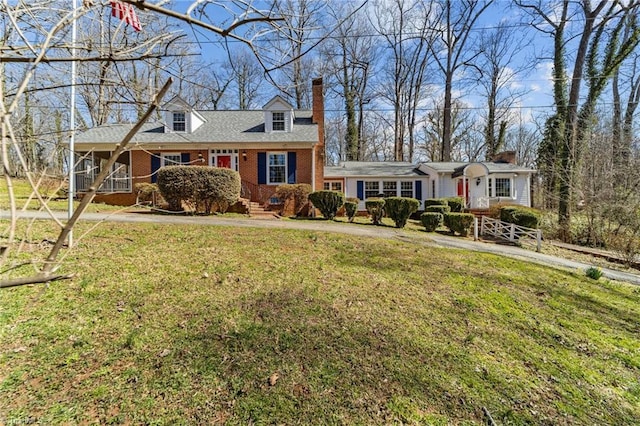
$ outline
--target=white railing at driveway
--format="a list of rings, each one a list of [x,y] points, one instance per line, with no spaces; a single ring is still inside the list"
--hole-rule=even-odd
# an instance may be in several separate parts
[[[482,216],[480,230],[480,235],[489,235],[509,241],[514,242],[523,238],[530,238],[536,240],[536,251],[540,253],[541,247],[542,234],[541,230],[529,228],[506,222],[486,216]]]

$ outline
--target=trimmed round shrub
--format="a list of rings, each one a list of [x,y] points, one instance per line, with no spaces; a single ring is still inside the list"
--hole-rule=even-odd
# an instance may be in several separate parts
[[[353,222],[355,216],[357,212],[358,204],[358,202],[356,202],[348,200],[344,203],[345,212],[349,222]]]
[[[316,191],[309,194],[309,199],[315,207],[319,209],[322,215],[328,220],[333,220],[335,217],[339,208],[344,204],[344,194],[334,191]]]
[[[410,216],[417,211],[421,203],[416,199],[408,197],[389,197],[385,199],[384,209],[389,217],[393,220],[397,228],[403,228],[406,224]]]
[[[153,196],[154,192],[158,192],[159,190],[157,184],[145,182],[141,182],[134,185],[134,189],[136,193],[138,202],[152,202],[154,197]]]
[[[377,225],[381,224],[382,219],[384,216],[384,212],[385,200],[381,198],[370,198],[365,201],[365,206],[367,211],[371,217],[373,224]]]
[[[503,206],[500,211],[500,220],[506,222],[529,228],[537,229],[540,221],[540,213],[534,209],[521,206]]]
[[[463,236],[467,236],[470,228],[473,223],[475,215],[468,213],[460,213],[452,212],[444,215],[444,224],[453,234],[457,233]]]
[[[430,199],[425,199],[424,201],[424,205],[426,211],[428,207],[434,205],[448,205],[447,200],[443,198],[432,198]]]
[[[439,213],[443,215],[451,212],[451,208],[447,205],[431,205],[426,207],[425,211],[428,212],[435,212]]]
[[[465,204],[464,198],[460,197],[447,197],[446,200],[447,204],[450,208],[452,213],[453,212],[462,212],[464,208]]]
[[[442,224],[443,218],[443,214],[436,212],[425,212],[421,214],[420,219],[422,224],[425,228],[427,232],[433,232]]]
[[[275,196],[284,201],[283,210],[285,214],[291,213],[297,216],[308,202],[308,197],[312,190],[311,185],[307,184],[281,184],[276,189]]]
[[[168,204],[170,210],[178,211],[182,210],[182,203],[186,204],[195,211],[210,214],[213,210],[225,213],[228,207],[239,200],[241,189],[241,182],[239,173],[229,169],[204,166],[170,166],[159,169],[157,184],[161,194]]]

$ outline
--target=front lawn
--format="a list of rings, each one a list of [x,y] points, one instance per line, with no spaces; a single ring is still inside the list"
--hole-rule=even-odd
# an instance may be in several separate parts
[[[0,291],[0,420],[7,424],[30,421],[45,424],[218,424],[485,424],[484,409],[502,424],[636,424],[640,422],[640,289],[632,286],[591,280],[583,276],[487,254],[436,248],[395,241],[316,232],[275,229],[103,223],[66,258],[61,272],[77,272],[74,280]],[[39,242],[50,236],[43,224],[27,247],[31,257],[47,253]]]

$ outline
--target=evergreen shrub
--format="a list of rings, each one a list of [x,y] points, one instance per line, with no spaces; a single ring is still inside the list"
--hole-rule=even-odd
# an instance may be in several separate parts
[[[462,236],[467,236],[470,228],[473,223],[474,219],[474,215],[469,213],[462,213],[452,212],[444,215],[444,223],[447,228],[453,233],[458,233]]]
[[[317,191],[310,193],[308,197],[315,207],[319,209],[324,218],[328,220],[333,220],[335,217],[339,208],[344,204],[344,194],[334,191],[328,191],[324,190],[322,191]]]
[[[427,232],[433,232],[442,224],[443,218],[443,214],[438,212],[424,212],[420,217],[421,222],[425,228]]]
[[[377,225],[381,224],[384,213],[385,199],[381,198],[370,198],[365,201],[365,206],[367,211],[371,217],[373,224]]]
[[[439,213],[443,215],[451,212],[451,208],[447,205],[431,205],[426,207],[425,211],[428,212],[435,212]]]
[[[241,182],[239,173],[229,169],[204,166],[169,166],[159,169],[157,183],[159,191],[168,204],[170,210],[181,211],[183,202],[197,212],[209,214],[213,211],[226,212],[229,206],[237,202],[240,196],[241,188]]]
[[[384,209],[386,213],[394,222],[397,228],[403,228],[406,224],[410,216],[417,211],[421,203],[416,199],[408,197],[389,197],[385,199]]]

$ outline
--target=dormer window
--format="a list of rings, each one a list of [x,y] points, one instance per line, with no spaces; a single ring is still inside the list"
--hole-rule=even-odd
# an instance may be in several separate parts
[[[283,112],[273,112],[272,119],[272,126],[273,131],[285,131],[285,113]]]
[[[173,131],[178,132],[185,132],[186,130],[186,117],[185,112],[173,112]]]

